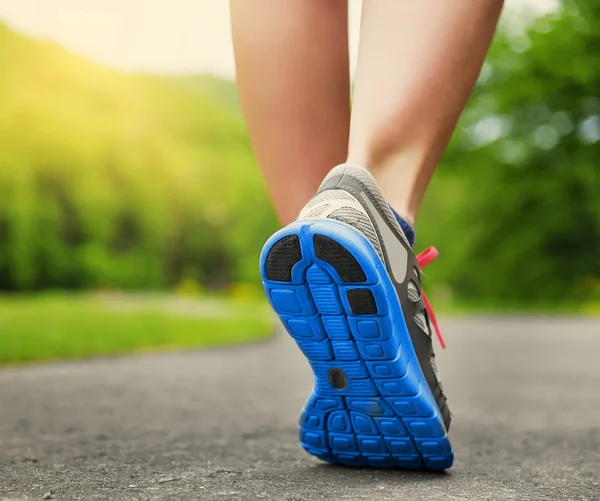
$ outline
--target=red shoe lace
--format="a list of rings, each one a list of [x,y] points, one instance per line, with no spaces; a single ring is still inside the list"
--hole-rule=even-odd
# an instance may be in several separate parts
[[[445,349],[446,347],[445,343],[438,325],[437,319],[431,304],[424,290],[422,293],[424,302],[428,315],[436,333],[438,339],[442,348]],[[438,257],[439,253],[436,247],[430,246],[416,256],[416,258],[421,269],[425,268],[429,264]]]

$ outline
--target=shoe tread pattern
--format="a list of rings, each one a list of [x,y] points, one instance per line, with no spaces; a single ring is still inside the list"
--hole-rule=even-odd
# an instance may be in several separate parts
[[[300,443],[306,451],[326,462],[361,467],[444,470],[452,465],[453,453],[439,409],[420,368],[403,322],[398,321],[392,301],[398,302],[395,292],[371,263],[378,258],[375,252],[368,258],[360,254],[367,249],[334,236],[354,231],[335,222],[321,222],[316,229],[296,222],[283,231],[285,235],[265,245],[267,256],[262,267],[263,281],[268,298],[287,329],[311,364],[315,377],[315,390],[308,400],[300,418]],[[291,242],[290,236],[298,238],[298,253],[287,252],[290,262],[280,267],[291,270],[289,283],[279,283],[268,278],[269,255],[280,241]],[[331,227],[331,235],[325,235]]]

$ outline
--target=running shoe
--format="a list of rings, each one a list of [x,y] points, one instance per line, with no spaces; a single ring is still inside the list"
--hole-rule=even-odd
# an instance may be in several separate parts
[[[301,445],[309,453],[326,462],[349,466],[441,470],[449,468],[453,462],[453,453],[448,437],[451,416],[436,369],[432,338],[435,331],[443,344],[430,304],[421,288],[421,269],[438,254],[433,247],[416,257],[397,219],[370,173],[362,167],[344,164],[334,168],[324,180],[315,196],[301,212],[297,220],[275,233],[265,244],[260,257],[260,272],[267,297],[286,329],[308,360],[314,373],[314,388],[301,414],[299,434]]]

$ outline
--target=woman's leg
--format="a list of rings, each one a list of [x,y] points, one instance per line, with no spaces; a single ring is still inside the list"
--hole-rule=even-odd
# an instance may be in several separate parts
[[[502,0],[365,0],[363,4],[358,65],[354,90],[348,162],[359,164],[371,170],[388,200],[409,223],[413,223],[431,176],[449,140],[477,78],[493,35],[502,6]]]
[[[272,201],[283,223],[293,221],[300,210],[315,192],[325,174],[333,167],[346,159],[350,120],[348,43],[347,38],[347,0],[230,0],[238,86],[241,103],[256,156],[263,172]]]

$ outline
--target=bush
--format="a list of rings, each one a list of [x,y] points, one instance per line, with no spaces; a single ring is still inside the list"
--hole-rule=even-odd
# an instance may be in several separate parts
[[[97,67],[54,46],[31,42],[0,26],[3,53],[0,62],[0,97],[0,238],[0,289],[23,290],[50,288],[158,288],[176,284],[186,277],[213,288],[224,286],[232,280],[258,281],[255,270],[261,244],[276,224],[253,158],[236,103],[232,84],[206,77],[175,79],[139,75],[129,76]]]
[[[600,15],[600,3],[566,1],[559,12],[537,20],[527,31],[514,31],[510,22],[498,34],[482,76],[429,194],[421,223],[424,236],[439,244],[446,266],[434,272],[452,286],[459,296],[478,299],[499,298],[512,301],[575,300],[599,297],[600,269],[600,167],[600,53],[592,48],[600,45],[600,25],[595,21]]]

